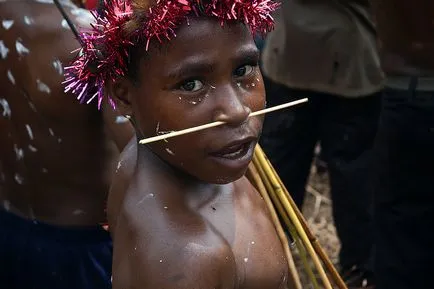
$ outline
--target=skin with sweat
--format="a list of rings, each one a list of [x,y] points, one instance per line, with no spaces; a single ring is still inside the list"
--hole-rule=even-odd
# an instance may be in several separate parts
[[[94,105],[80,105],[73,95],[63,93],[63,66],[69,62],[74,55],[70,52],[78,48],[79,44],[54,4],[47,1],[19,1],[9,0],[0,2],[0,85],[1,89],[0,94],[0,205],[2,209],[29,219],[35,219],[52,224],[72,226],[94,225],[105,221],[105,208],[112,170],[112,163],[118,155],[118,147],[110,140],[113,136],[121,150],[132,135],[132,127],[109,108],[99,112]],[[89,12],[78,8],[72,2],[61,0],[62,4],[72,21],[78,26],[86,26],[93,20]]]
[[[246,26],[236,23],[222,25],[212,18],[190,18],[189,25],[182,25],[177,32],[177,37],[160,47],[152,47],[141,60],[135,82],[125,78],[111,85],[110,89],[124,113],[133,115],[138,138],[130,142],[122,154],[110,192],[108,207],[109,221],[114,240],[113,288],[173,288],[270,289],[287,288],[287,267],[283,249],[262,199],[244,175],[261,132],[263,119],[259,117],[247,118],[249,112],[265,108],[265,93],[258,65],[259,53]],[[225,125],[144,146],[137,143],[139,138],[152,136],[164,131],[178,130],[218,120],[225,121]]]

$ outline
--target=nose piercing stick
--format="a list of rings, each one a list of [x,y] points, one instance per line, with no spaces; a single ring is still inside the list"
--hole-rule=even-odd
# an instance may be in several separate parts
[[[226,122],[220,121],[214,122],[198,126],[177,131],[171,132],[169,133],[143,139],[138,142],[141,144],[147,144],[186,134],[187,134],[222,125]],[[248,117],[251,117],[261,115],[279,110],[307,102],[308,101],[307,97],[299,100],[286,103],[265,109],[250,113]]]

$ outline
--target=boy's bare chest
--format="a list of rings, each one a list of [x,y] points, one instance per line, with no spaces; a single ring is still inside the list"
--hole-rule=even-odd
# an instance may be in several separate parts
[[[226,252],[227,256],[225,258],[233,259],[235,266],[235,280],[236,288],[243,288],[247,289],[260,288],[268,288],[272,289],[276,288],[286,288],[287,272],[287,263],[282,246],[271,221],[264,207],[257,204],[256,200],[252,200],[249,194],[238,192],[240,194],[231,201],[227,199],[217,199],[207,205],[200,213],[221,241],[222,251]]]

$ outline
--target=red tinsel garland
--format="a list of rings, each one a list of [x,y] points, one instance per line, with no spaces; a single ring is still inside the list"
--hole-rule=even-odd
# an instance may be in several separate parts
[[[249,26],[252,32],[265,33],[273,29],[273,19],[270,15],[279,5],[272,0],[209,0],[205,3],[201,0],[160,0],[145,13],[142,28],[127,34],[124,29],[124,25],[135,16],[130,0],[108,0],[102,13],[92,12],[96,20],[91,30],[81,32],[82,47],[78,55],[70,66],[66,68],[65,92],[72,91],[80,102],[90,103],[93,99],[98,98],[98,108],[100,108],[104,97],[104,87],[107,81],[113,81],[127,74],[128,50],[140,40],[144,40],[147,51],[151,41],[155,39],[161,43],[164,39],[170,39],[176,36],[175,29],[186,20],[191,13],[198,15],[199,13],[218,18],[223,26],[226,21],[240,21]],[[110,96],[107,96],[110,104],[114,107],[114,103]]]

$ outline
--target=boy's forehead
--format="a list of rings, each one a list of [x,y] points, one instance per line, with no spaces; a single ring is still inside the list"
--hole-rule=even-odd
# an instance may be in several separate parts
[[[221,25],[218,20],[207,17],[196,17],[189,20],[189,22],[182,25],[177,29],[176,37],[170,41],[162,45],[167,47],[166,51],[171,52],[183,50],[196,50],[213,48],[217,49],[216,43],[229,42],[234,46],[241,46],[253,42],[253,38],[251,33],[247,26],[242,23],[238,22],[229,23],[224,26]]]
[[[219,22],[212,18],[198,17],[200,18],[191,19],[188,24],[181,25],[177,31],[175,38],[160,45],[156,43],[147,53],[148,57],[144,57],[144,62],[141,68],[145,75],[150,74],[154,76],[158,75],[173,78],[179,77],[186,69],[201,72],[214,70],[218,65],[225,65],[225,60],[234,61],[245,58],[254,58],[259,54],[251,33],[249,29],[244,24],[235,22],[222,27]]]

